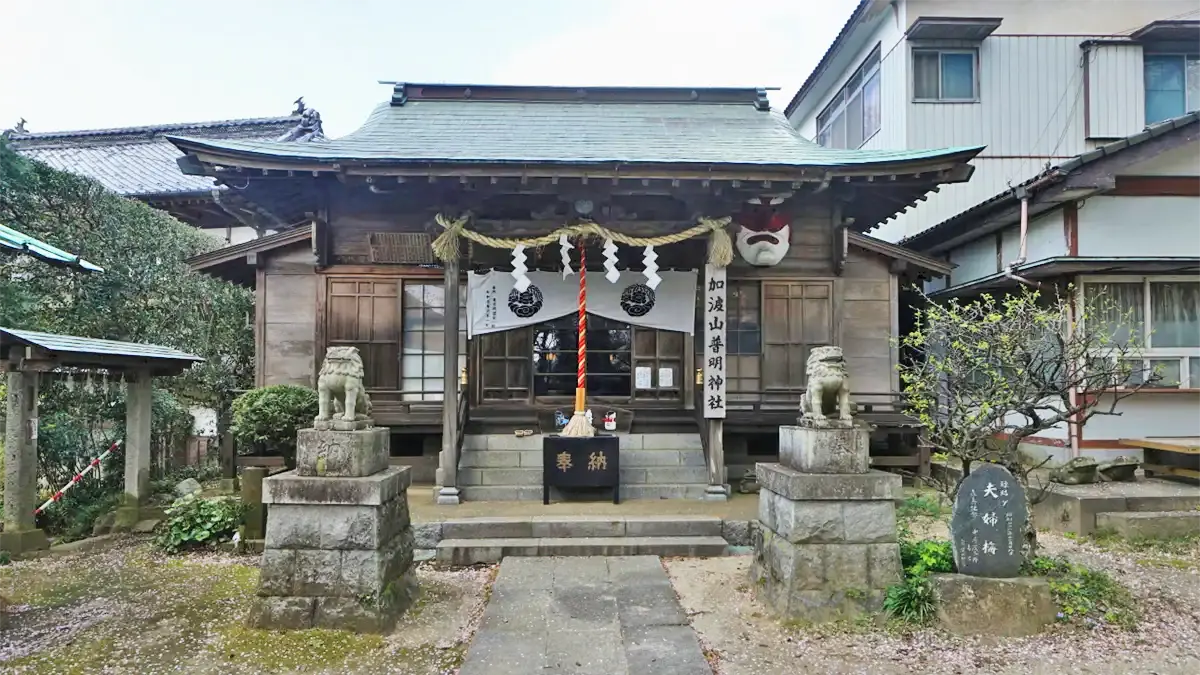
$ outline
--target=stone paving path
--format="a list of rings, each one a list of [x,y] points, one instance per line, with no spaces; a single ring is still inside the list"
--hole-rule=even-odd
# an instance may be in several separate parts
[[[578,675],[713,675],[693,631],[657,556],[623,557],[508,557],[503,560],[479,629],[467,653],[459,675],[536,675],[546,673]]]

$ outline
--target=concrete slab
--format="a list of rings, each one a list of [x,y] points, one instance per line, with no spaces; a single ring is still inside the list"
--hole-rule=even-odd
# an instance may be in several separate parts
[[[530,673],[556,673],[578,675],[690,675],[711,674],[698,643],[657,556],[630,556],[626,557],[536,558],[509,558],[503,562],[480,626],[459,673],[466,675],[526,675]],[[548,589],[547,579],[554,580]]]
[[[1103,513],[1192,510],[1200,507],[1200,490],[1194,486],[1155,478],[1141,478],[1132,482],[1115,482],[1074,485],[1053,484],[1042,501],[1034,505],[1032,515],[1035,527],[1062,533],[1093,534],[1097,528],[1097,515]]]
[[[1165,539],[1200,535],[1200,511],[1186,511],[1135,512],[1101,513],[1096,515],[1096,526],[1098,531],[1111,531],[1127,539]]]

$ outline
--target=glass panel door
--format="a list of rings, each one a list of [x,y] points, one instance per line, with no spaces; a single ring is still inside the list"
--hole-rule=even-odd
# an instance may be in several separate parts
[[[630,399],[633,387],[631,361],[632,332],[631,325],[589,314],[587,322],[587,396],[611,399]],[[576,316],[569,315],[535,326],[533,330],[532,360],[534,375],[534,396],[540,398],[568,398],[574,396],[576,386],[578,335]]]

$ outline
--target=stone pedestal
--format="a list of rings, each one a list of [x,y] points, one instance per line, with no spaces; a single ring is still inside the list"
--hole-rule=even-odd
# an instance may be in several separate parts
[[[862,425],[853,425],[835,420],[820,422],[801,420],[797,426],[781,426],[779,433],[780,463],[801,472],[825,474],[861,474],[869,471],[869,428]]]
[[[758,464],[760,536],[755,537],[752,576],[759,598],[780,618],[819,622],[845,619],[881,610],[886,588],[899,582],[902,575],[897,539],[894,500],[901,497],[901,477],[868,468],[866,427],[816,429],[803,427],[782,427],[780,434],[781,460],[787,447],[789,462],[807,467],[807,471],[780,464]]]
[[[959,574],[935,574],[931,579],[937,606],[938,622],[943,629],[958,635],[984,635],[1010,637],[1018,637],[1038,634],[1055,621],[1058,607],[1053,600],[1049,584],[1045,579],[1024,577],[1005,579],[978,577]]]
[[[406,493],[411,481],[409,467],[394,467],[359,476],[302,476],[298,468],[263,480],[263,502],[269,506],[258,594],[247,620],[252,627],[268,629],[332,628],[383,634],[393,628],[396,618],[410,606],[416,595],[416,579],[413,570],[413,537]],[[311,449],[323,448],[326,454],[312,453],[309,466],[314,468],[322,456],[326,458],[324,467],[327,471],[336,455],[338,471],[353,471],[387,464],[388,442],[385,430],[347,432],[303,430],[299,436]],[[374,448],[379,456],[371,457],[365,448]]]
[[[307,429],[300,430],[297,435],[296,474],[300,476],[350,477],[371,475],[388,468],[389,436],[385,428],[368,428],[370,429],[348,431]]]

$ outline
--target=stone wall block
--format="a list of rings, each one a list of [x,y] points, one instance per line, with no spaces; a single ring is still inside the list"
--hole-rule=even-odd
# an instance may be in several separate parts
[[[824,546],[826,577],[826,590],[857,590],[866,591],[870,586],[868,567],[868,546],[863,544],[833,544]]]
[[[327,506],[325,507],[301,507],[308,509],[310,517],[320,522],[321,532],[320,548],[330,550],[376,549],[383,541],[384,531],[388,526],[385,516],[386,508],[370,506],[363,507],[345,506]]]
[[[294,586],[294,581],[296,566],[296,552],[292,550],[265,548],[260,565],[260,577],[258,595],[263,596],[279,596],[290,595]]]
[[[844,541],[848,543],[880,543],[895,542],[897,536],[896,529],[895,508],[893,502],[847,502],[842,504],[842,512],[845,537]]]
[[[303,429],[297,433],[296,473],[301,476],[353,477],[369,476],[387,468],[389,452],[389,433],[382,427],[363,430],[349,431]]]
[[[838,543],[845,540],[841,505],[833,502],[796,502],[780,497],[780,512],[778,535],[793,543]]]
[[[791,579],[791,589],[796,590],[817,590],[825,587],[827,574],[825,559],[828,546],[819,544],[790,544],[793,548],[793,569]]]
[[[873,470],[864,474],[820,474],[804,473],[777,463],[758,463],[756,467],[756,477],[762,487],[789,499],[809,501],[885,501],[901,499],[903,495],[901,476],[883,471]]]
[[[411,482],[411,467],[395,466],[373,475],[364,477],[346,477],[336,478],[299,476],[295,470],[275,475],[264,480],[264,503],[271,504],[381,506],[405,493]]]
[[[902,568],[898,543],[880,543],[867,545],[868,574],[871,588],[876,589],[885,589],[889,586],[899,583],[902,578]]]
[[[304,597],[331,596],[341,595],[341,560],[342,552],[321,550],[297,550],[296,555],[296,568],[293,589],[293,595]]]
[[[781,426],[779,433],[780,463],[804,473],[832,474],[865,474],[870,470],[868,449],[870,431],[866,426],[816,428],[805,426]]]
[[[258,597],[253,603],[247,617],[249,627],[274,630],[301,630],[313,627],[316,598],[306,597]]]
[[[288,505],[279,505],[271,509],[271,516],[267,522],[265,537],[265,547],[291,549],[320,547],[321,537],[321,523],[304,507]]]
[[[759,492],[758,513],[758,519],[764,529],[772,531],[777,531],[779,526],[777,509],[780,499],[780,495],[776,494],[769,490],[764,488]]]

